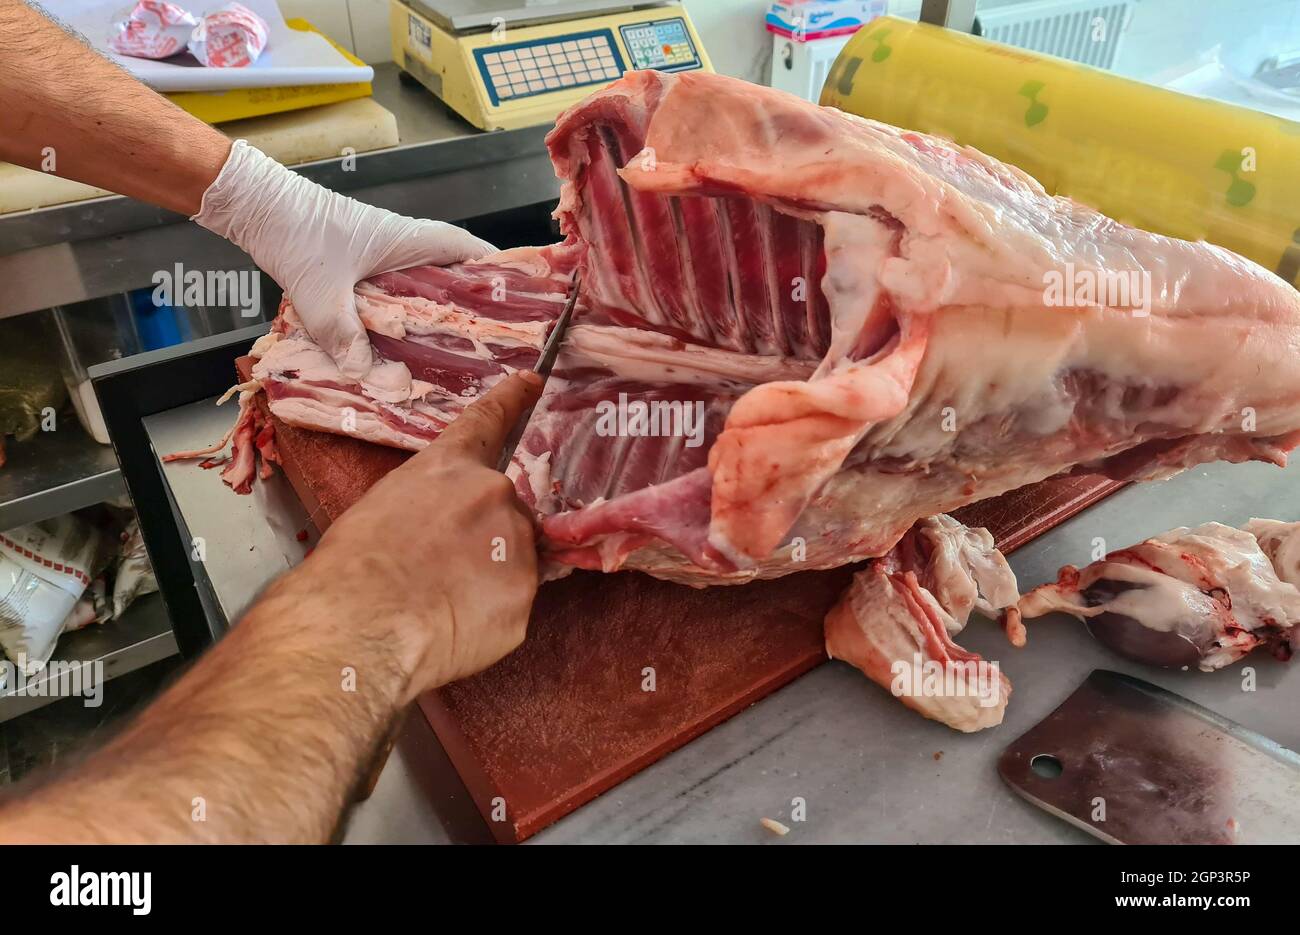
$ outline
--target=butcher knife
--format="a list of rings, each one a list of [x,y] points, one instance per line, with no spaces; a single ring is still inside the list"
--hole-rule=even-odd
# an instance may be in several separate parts
[[[570,285],[567,301],[544,344],[541,353],[533,370],[542,380],[544,385],[550,374],[558,355],[564,336],[568,329],[579,294],[580,284],[579,272],[575,270]],[[496,470],[503,472],[507,470],[532,414],[534,407],[530,407],[521,416],[506,438]]]
[[[1300,755],[1157,685],[1114,672],[1097,669],[1058,709],[1008,747],[999,761],[999,774],[1020,796],[1109,843],[1144,844],[1201,843],[1300,843]]]

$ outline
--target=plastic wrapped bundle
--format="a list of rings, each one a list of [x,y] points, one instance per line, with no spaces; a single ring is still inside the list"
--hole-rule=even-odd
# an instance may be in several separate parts
[[[190,52],[205,66],[224,68],[246,67],[254,63],[268,44],[268,25],[261,17],[239,3],[230,3],[203,17],[188,43]]]
[[[121,54],[139,58],[164,59],[185,50],[191,34],[198,23],[194,16],[177,5],[159,0],[140,0],[123,21],[113,24],[108,41],[110,48]]]

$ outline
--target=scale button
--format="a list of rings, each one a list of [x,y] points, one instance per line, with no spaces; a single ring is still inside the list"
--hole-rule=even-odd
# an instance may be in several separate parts
[[[596,50],[592,49],[583,50],[583,58],[589,62],[599,60],[600,55]]]
[[[551,55],[552,64],[558,65],[566,63],[570,60],[566,53],[560,52],[560,53]]]
[[[601,55],[600,62],[601,66],[608,69],[614,67],[615,63],[613,57],[608,55]]]
[[[540,81],[530,81],[528,85],[529,90],[533,92],[539,92],[545,90],[545,84]]]
[[[488,66],[488,71],[491,76],[499,76],[504,75],[505,69],[503,65],[499,63],[490,63]]]
[[[509,62],[504,66],[507,73],[515,74],[522,71],[522,66],[517,62]]]
[[[514,93],[508,85],[497,89],[497,96],[502,99],[506,98],[513,97]]]
[[[500,53],[492,52],[484,55],[484,60],[487,64],[500,63]]]
[[[579,41],[579,46],[584,49],[594,48],[595,44],[593,38],[584,38]]]
[[[533,59],[533,50],[528,48],[525,48],[518,50],[518,56],[520,61],[529,61]]]
[[[570,65],[566,64],[561,64],[555,67],[558,74],[572,74],[573,69]]]
[[[540,78],[540,75],[537,69],[533,68],[526,68],[523,73],[524,78],[531,82]]]
[[[562,43],[552,43],[545,46],[546,51],[551,54],[554,55],[562,52],[563,48]]]
[[[544,78],[544,84],[547,89],[552,90],[557,89],[560,87],[558,79],[556,76],[552,76]]]
[[[566,50],[564,51],[573,52],[577,51],[579,47],[577,41],[567,41],[563,43],[563,48]]]
[[[543,78],[553,78],[557,73],[556,69],[552,67],[542,67],[539,72]]]
[[[575,78],[571,73],[566,75],[561,75],[559,79],[561,86],[571,86],[575,84]]]
[[[512,51],[505,51],[500,53],[501,60],[505,62],[513,62],[517,60],[516,52]]]
[[[552,64],[552,58],[548,55],[542,54],[538,54],[535,59],[536,63],[540,66],[546,66]]]

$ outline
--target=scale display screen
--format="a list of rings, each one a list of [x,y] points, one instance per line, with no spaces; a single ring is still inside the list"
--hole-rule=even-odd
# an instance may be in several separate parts
[[[620,27],[622,38],[632,60],[634,69],[653,69],[663,71],[678,71],[701,68],[701,63],[684,21],[680,16],[649,22],[625,25]]]
[[[501,44],[473,50],[476,61],[493,105],[555,91],[590,85],[603,84],[620,77],[625,72],[624,61],[609,29],[512,44]]]

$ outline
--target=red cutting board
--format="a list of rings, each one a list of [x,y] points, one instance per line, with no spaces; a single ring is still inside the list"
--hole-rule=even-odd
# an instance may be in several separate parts
[[[843,568],[736,586],[699,590],[632,573],[579,572],[540,588],[524,645],[488,671],[423,696],[420,705],[498,841],[519,842],[825,660],[821,623],[855,569]],[[348,438],[293,428],[272,418],[284,471],[320,531],[408,454]],[[967,524],[988,527],[1004,551],[1012,550],[1122,486],[1100,477],[1055,478],[961,510],[956,515]],[[648,667],[654,669],[655,691],[642,690]]]

